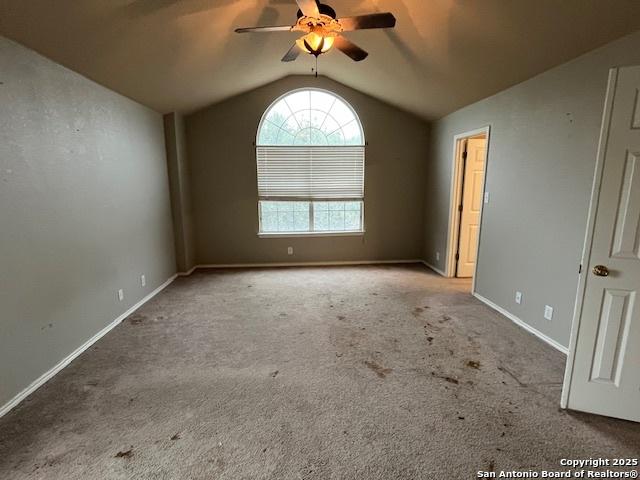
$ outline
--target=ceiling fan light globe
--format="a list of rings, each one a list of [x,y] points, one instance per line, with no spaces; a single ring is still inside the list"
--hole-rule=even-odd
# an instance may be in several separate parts
[[[331,49],[334,43],[334,37],[328,36],[324,37],[314,32],[312,32],[297,40],[296,43],[300,49],[306,53],[318,56],[318,55],[325,53]]]
[[[329,36],[325,37],[324,38],[324,44],[322,49],[322,53],[325,53],[330,50],[333,46],[334,41],[335,37]]]

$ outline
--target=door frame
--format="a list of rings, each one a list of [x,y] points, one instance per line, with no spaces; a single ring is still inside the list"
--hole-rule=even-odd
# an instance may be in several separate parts
[[[486,185],[488,164],[490,148],[490,136],[491,126],[490,124],[483,127],[461,133],[454,136],[453,140],[452,173],[450,192],[450,205],[445,273],[445,276],[450,278],[455,275],[455,257],[459,236],[459,226],[461,219],[458,209],[462,196],[462,192],[463,162],[462,158],[463,144],[467,139],[479,136],[484,134],[486,137],[486,154],[483,178],[482,181],[482,194],[478,235],[476,241],[476,247],[477,255],[472,282],[472,293],[475,293],[476,280],[479,256],[479,252],[484,206],[484,200]]]
[[[583,251],[581,259],[581,271],[578,278],[577,294],[575,303],[570,337],[569,352],[567,358],[561,398],[561,407],[566,409],[568,405],[575,358],[575,351],[578,340],[578,335],[586,292],[586,285],[588,274],[587,270],[590,264],[597,210],[598,208],[604,168],[604,159],[607,149],[611,118],[619,68],[610,68],[603,113],[594,174]]]

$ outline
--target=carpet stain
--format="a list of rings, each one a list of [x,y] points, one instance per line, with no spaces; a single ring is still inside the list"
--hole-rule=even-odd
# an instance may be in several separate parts
[[[133,325],[140,325],[144,323],[144,321],[148,318],[144,315],[140,314],[134,314],[129,317],[129,323]]]
[[[279,373],[279,370],[274,371],[272,374],[271,372],[271,377],[275,378]]]
[[[415,307],[412,313],[415,318],[419,317],[424,311],[424,309],[420,307]]]
[[[114,458],[131,458],[133,455],[133,447],[132,447],[128,450],[124,451],[120,451],[117,453],[116,454]]]
[[[180,433],[177,433],[173,435],[170,439],[173,441],[175,441],[181,439]]]
[[[499,370],[506,374],[516,381],[520,387],[527,387],[528,385],[520,380],[518,376],[506,368],[502,366],[499,366],[498,369]]]
[[[337,319],[341,321],[343,321],[347,318],[344,316],[340,315],[336,317],[338,318]]]
[[[385,368],[372,361],[364,361],[365,365],[376,373],[380,378],[384,378],[393,371],[393,370],[389,368]]]
[[[449,376],[437,374],[436,372],[431,372],[432,376],[442,379],[450,383],[458,385],[459,384],[459,380]]]
[[[473,369],[479,370],[480,368],[480,361],[470,360],[466,362],[466,366]]]

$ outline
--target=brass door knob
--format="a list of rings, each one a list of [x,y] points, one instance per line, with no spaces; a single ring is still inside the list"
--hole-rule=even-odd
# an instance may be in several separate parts
[[[602,277],[606,277],[609,276],[609,270],[606,266],[602,265],[595,265],[592,271],[594,275]]]

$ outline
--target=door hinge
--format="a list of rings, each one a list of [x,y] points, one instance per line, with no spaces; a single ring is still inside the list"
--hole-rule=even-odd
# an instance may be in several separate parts
[[[463,161],[464,160],[466,160],[468,155],[468,152],[465,150],[462,154]]]
[[[580,264],[579,267],[579,269],[578,273],[581,274],[582,272],[582,264]]]
[[[463,205],[459,205],[458,209],[460,213],[461,212],[463,211]]]
[[[459,260],[460,257],[459,253],[456,253],[455,258],[456,261]]]

